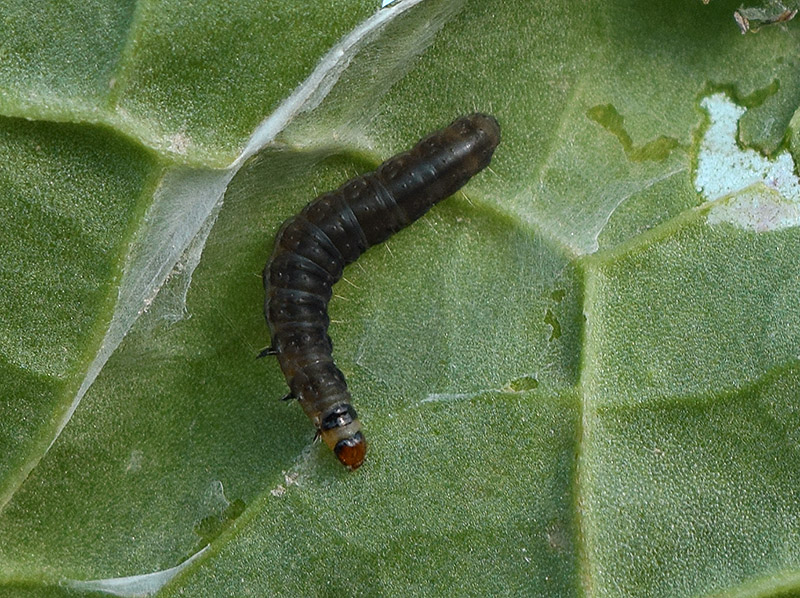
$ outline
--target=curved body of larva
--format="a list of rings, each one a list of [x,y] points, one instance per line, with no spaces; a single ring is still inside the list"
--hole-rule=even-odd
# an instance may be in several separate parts
[[[277,234],[273,252],[264,270],[265,313],[273,345],[263,353],[276,354],[290,389],[290,397],[296,398],[324,441],[347,468],[355,469],[362,464],[366,451],[366,443],[342,373],[333,362],[327,308],[334,283],[340,279],[344,266],[352,262],[368,248],[382,242],[426,213],[432,205],[456,192],[473,176],[487,166],[500,139],[499,125],[491,115],[473,114],[456,119],[448,126],[421,140],[411,150],[388,159],[373,172],[352,179],[336,190],[322,195],[310,203],[297,215],[287,220]]]

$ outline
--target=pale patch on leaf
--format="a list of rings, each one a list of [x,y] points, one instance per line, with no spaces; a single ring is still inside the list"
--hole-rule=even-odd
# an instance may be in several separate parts
[[[761,183],[757,183],[741,192],[722,200],[713,206],[709,212],[707,220],[708,224],[729,223],[758,232],[763,232],[795,226],[800,222],[800,205],[794,201],[787,200],[777,192]]]
[[[702,100],[701,106],[708,111],[710,124],[700,145],[694,188],[708,201],[715,201],[730,196],[712,206],[708,215],[709,225],[724,222],[761,232],[796,226],[800,221],[800,182],[794,172],[795,165],[792,156],[786,151],[781,152],[774,160],[769,159],[754,150],[740,148],[737,142],[738,121],[746,111],[745,107],[738,106],[723,93],[717,93]]]

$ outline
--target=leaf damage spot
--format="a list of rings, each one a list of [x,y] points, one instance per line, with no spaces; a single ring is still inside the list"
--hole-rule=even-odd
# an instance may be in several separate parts
[[[194,526],[194,531],[200,539],[192,552],[195,552],[201,548],[210,544],[220,536],[245,511],[246,503],[239,498],[229,501],[225,494],[224,487],[221,481],[214,479],[202,502],[202,507],[205,512],[211,514],[204,517]]]
[[[758,183],[728,198],[713,206],[709,212],[707,219],[708,224],[713,225],[723,223],[729,223],[757,232],[766,232],[796,226],[800,221],[800,205],[792,201],[788,201],[776,191],[765,185]]]
[[[134,473],[140,470],[142,466],[143,456],[144,456],[142,451],[134,448],[131,452],[128,462],[126,466],[126,472],[130,473]]]
[[[785,6],[780,0],[770,0],[765,6],[753,7],[740,7],[734,14],[734,19],[739,27],[742,34],[750,32],[757,32],[761,27],[784,23],[793,19],[798,13],[797,9]]]
[[[663,135],[638,147],[634,146],[632,139],[624,127],[624,117],[610,104],[594,106],[587,111],[587,117],[597,123],[617,138],[629,160],[633,162],[660,161],[667,159],[673,150],[680,147],[679,140]]]
[[[550,308],[548,308],[545,315],[544,319],[544,323],[550,326],[552,330],[550,336],[548,340],[551,341],[556,340],[560,338],[562,333],[560,324],[553,312]]]
[[[195,526],[194,530],[201,539],[202,545],[208,545],[221,535],[244,511],[246,506],[243,500],[237,498],[228,505],[221,513],[209,516],[204,518]]]
[[[284,479],[284,484],[278,484],[278,486],[270,491],[271,496],[282,497],[286,492],[288,487],[295,485],[300,485],[298,481],[300,476],[299,471],[290,471],[292,472],[283,471]]]
[[[570,547],[571,543],[567,527],[562,521],[552,521],[548,526],[545,532],[548,546],[552,550],[558,552],[566,552]]]
[[[703,99],[700,104],[709,114],[709,126],[703,137],[699,148],[695,178],[695,188],[709,202],[714,202],[710,207],[707,220],[709,224],[727,223],[758,232],[777,230],[798,225],[800,221],[800,182],[795,174],[794,160],[788,151],[782,151],[772,160],[751,149],[741,149],[737,142],[738,123],[747,110],[736,104],[725,93],[716,93]]]
[[[168,149],[172,152],[181,155],[187,155],[192,142],[192,140],[190,136],[182,132],[178,132],[169,138]]]
[[[522,392],[536,389],[539,385],[538,380],[532,376],[523,376],[510,381],[507,386],[510,391],[515,392]]]

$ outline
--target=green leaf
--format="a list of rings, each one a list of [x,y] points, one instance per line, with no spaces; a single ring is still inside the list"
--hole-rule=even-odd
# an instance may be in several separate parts
[[[39,6],[0,0],[0,285],[0,538],[0,595],[17,597],[323,595],[522,596],[789,596],[800,593],[800,397],[800,183],[796,174],[800,39],[794,21],[742,37],[730,18],[739,3],[546,2],[403,0],[383,9],[367,2],[88,3]],[[279,225],[314,196],[368,170],[456,116],[476,110],[492,112],[500,121],[504,137],[491,166],[459,193],[347,269],[330,306],[335,357],[347,378],[369,442],[367,461],[355,474],[344,470],[326,447],[312,443],[313,427],[297,406],[276,400],[287,390],[276,361],[254,358],[267,343],[261,274]]]

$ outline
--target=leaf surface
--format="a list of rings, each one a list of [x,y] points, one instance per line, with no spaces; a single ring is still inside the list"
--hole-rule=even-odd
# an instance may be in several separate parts
[[[0,359],[4,400],[0,402],[0,592],[11,596],[470,595],[623,596],[777,596],[799,591],[798,495],[800,283],[796,152],[798,35],[794,21],[741,37],[729,2],[610,2],[405,1],[380,10],[367,2],[313,5],[237,1],[208,7],[166,1],[42,7],[5,2],[0,37],[0,211]],[[504,135],[491,166],[459,193],[347,269],[330,306],[335,357],[347,378],[370,444],[366,464],[354,474],[342,470],[296,405],[279,402],[286,386],[275,360],[254,358],[268,342],[260,275],[279,225],[314,196],[370,169],[458,115],[478,109],[497,115]]]

